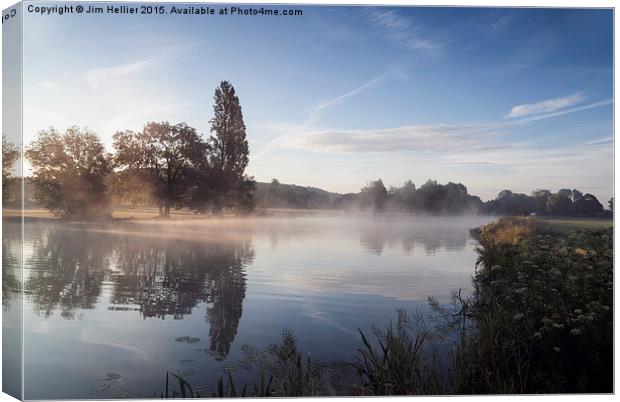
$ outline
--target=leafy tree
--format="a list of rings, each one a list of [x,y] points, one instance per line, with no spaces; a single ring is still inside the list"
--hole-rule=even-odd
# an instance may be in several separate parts
[[[12,174],[15,163],[19,157],[19,150],[11,143],[7,141],[5,134],[2,137],[2,201],[7,202],[10,198],[10,189],[14,181]]]
[[[111,191],[114,204],[130,205],[134,209],[140,205],[153,205],[153,195],[154,191],[148,176],[139,170],[126,169],[118,172],[113,172],[108,178],[108,187]]]
[[[214,117],[210,120],[212,136],[209,141],[209,174],[207,178],[210,186],[214,189],[212,203],[214,210],[219,210],[226,206],[234,206],[241,209],[248,210],[252,209],[254,205],[253,193],[255,188],[255,181],[244,173],[249,161],[249,146],[246,137],[246,128],[243,118],[242,109],[234,88],[228,81],[222,81],[215,91],[214,100]]]
[[[611,197],[609,201],[608,202],[609,209],[612,213],[613,212],[614,202],[614,197]]]
[[[280,183],[277,179],[273,179],[270,183],[256,183],[256,189],[254,196],[257,205],[267,208],[287,208],[310,209],[324,209],[334,207],[333,202],[342,197],[340,194],[332,193],[317,188]]]
[[[148,122],[140,133],[135,133],[131,131],[117,132],[113,138],[116,155],[115,161],[117,166],[123,170],[144,178],[153,189],[152,197],[158,205],[161,217],[169,217],[171,208],[179,208],[185,205],[188,191],[191,186],[195,172],[205,155],[206,145],[194,128],[184,123],[173,125],[168,122]]]
[[[552,194],[548,197],[546,209],[548,214],[553,215],[564,216],[568,216],[572,214],[573,210],[573,204],[571,198],[569,198],[569,194],[573,194],[570,190],[566,190],[569,192],[562,192],[562,190],[555,194]]]
[[[583,216],[597,216],[603,213],[604,209],[602,205],[595,196],[587,192],[579,201],[574,204],[574,208],[576,213]]]
[[[569,189],[560,189],[557,194],[560,196],[569,198],[572,202],[572,197],[573,191]]]
[[[35,190],[35,198],[47,209],[58,216],[70,218],[94,218],[109,215],[109,199],[105,182],[106,178],[111,171],[110,156],[105,154],[103,146],[95,132],[73,126],[69,128],[62,134],[53,128],[39,132],[38,136],[25,152],[32,169],[32,180]]]
[[[573,189],[571,198],[573,202],[574,203],[575,203],[579,201],[583,198],[583,193],[576,189]]]
[[[376,211],[382,211],[385,207],[388,200],[388,193],[386,188],[381,179],[369,182],[366,186],[362,188],[360,194],[362,207],[368,207],[372,208]]]
[[[534,200],[535,206],[535,212],[541,215],[545,214],[547,210],[547,205],[548,199],[552,194],[549,190],[543,189],[538,189],[532,192],[532,196]]]
[[[417,193],[416,186],[411,180],[407,180],[402,187],[398,188],[393,186],[390,191],[390,195],[394,198],[395,203],[400,206],[402,206],[407,210],[412,211],[417,209],[417,196],[416,198]]]

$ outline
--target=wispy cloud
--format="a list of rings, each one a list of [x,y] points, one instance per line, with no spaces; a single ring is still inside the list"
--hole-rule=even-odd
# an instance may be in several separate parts
[[[56,89],[60,86],[56,81],[48,80],[43,80],[38,82],[38,85],[42,88],[47,90],[51,90]]]
[[[368,12],[368,16],[370,22],[382,31],[386,39],[399,43],[410,49],[430,53],[438,51],[442,46],[441,42],[431,36],[424,34],[422,25],[414,25],[411,18],[403,16],[395,10],[372,9]]]
[[[550,113],[573,106],[582,101],[583,97],[581,91],[567,96],[549,99],[529,104],[521,104],[513,107],[507,117],[508,118],[515,118],[541,114],[546,113]]]
[[[366,130],[343,130],[317,129],[303,125],[289,128],[287,133],[281,135],[275,143],[277,146],[293,149],[303,149],[315,152],[352,154],[365,153],[407,152],[413,151],[417,153],[432,152],[447,153],[454,152],[458,154],[465,152],[485,152],[500,147],[506,148],[513,145],[499,141],[503,135],[507,134],[511,128],[537,121],[604,106],[611,104],[613,100],[605,100],[573,108],[506,121],[482,123],[443,124],[425,125],[412,125],[389,128]]]
[[[277,147],[282,145],[282,139],[290,138],[305,133],[311,127],[318,122],[323,112],[344,102],[349,99],[369,90],[391,79],[397,78],[402,79],[408,78],[407,74],[402,70],[398,68],[391,68],[384,73],[370,79],[359,86],[347,92],[321,101],[313,107],[307,117],[302,124],[298,125],[286,124],[271,124],[269,128],[278,133],[275,138],[265,145],[261,151],[254,156],[257,158],[261,158]]]
[[[155,59],[145,59],[124,64],[107,67],[97,68],[89,70],[85,73],[84,78],[88,86],[94,89],[105,89],[111,84],[117,84],[120,79],[130,78],[136,74],[143,73],[148,67],[154,63]]]
[[[524,123],[556,117],[577,112],[587,110],[604,106],[609,105],[613,103],[612,98],[607,100],[599,101],[592,103],[572,108],[562,110],[550,113],[540,115],[536,115],[516,120],[520,123]]]
[[[151,78],[163,76],[187,54],[199,44],[189,43],[182,46],[166,46],[139,58],[114,65],[106,65],[85,71],[83,77],[86,92],[96,94],[96,99],[90,106],[95,109],[100,121],[99,125],[93,128],[102,133],[113,133],[117,130],[127,128],[138,129],[147,121],[156,119],[161,120],[172,120],[179,119],[192,106],[187,101],[178,97],[175,92],[170,90],[166,81],[159,80],[156,85]]]
[[[513,19],[513,15],[505,15],[500,17],[485,27],[487,29],[483,29],[488,33],[495,34],[503,32],[509,26]]]
[[[305,121],[304,126],[308,126],[314,123],[319,119],[321,112],[338,105],[350,98],[367,91],[382,83],[394,78],[407,78],[407,75],[401,69],[393,68],[380,75],[376,76],[357,87],[347,92],[322,101],[314,107],[308,117]]]
[[[200,44],[195,42],[191,42],[178,46],[167,46],[156,49],[156,51],[147,56],[120,64],[97,67],[86,71],[84,75],[84,79],[88,86],[94,89],[108,89],[110,84],[116,87],[124,85],[124,81],[119,84],[119,81],[133,80],[138,76],[143,76],[147,73],[163,69],[166,64],[170,64],[180,57],[196,48]]]
[[[284,147],[331,153],[363,153],[417,151],[423,152],[436,151],[448,152],[473,148],[479,150],[483,143],[485,138],[498,135],[498,130],[503,125],[491,124],[464,124],[460,125],[420,125],[406,126],[374,130],[332,130],[312,131],[292,136],[284,136],[281,143]]]

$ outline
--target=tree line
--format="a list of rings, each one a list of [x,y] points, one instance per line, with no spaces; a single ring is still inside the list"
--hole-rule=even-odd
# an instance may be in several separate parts
[[[401,187],[391,186],[387,188],[381,179],[369,182],[356,193],[341,194],[328,192],[317,188],[284,184],[273,178],[272,183],[259,183],[255,194],[257,203],[261,207],[332,209],[352,209],[378,212],[391,211],[431,214],[452,214],[527,215],[599,217],[610,217],[613,211],[613,197],[608,202],[607,211],[594,195],[576,190],[562,189],[555,193],[545,189],[534,190],[530,195],[504,190],[500,192],[496,198],[485,202],[477,196],[468,193],[467,187],[460,183],[441,184],[434,180],[428,180],[418,188],[411,180],[407,180]]]
[[[106,153],[102,142],[94,132],[76,127],[71,127],[62,133],[53,128],[41,131],[24,153],[32,169],[31,181],[36,201],[57,216],[75,218],[97,218],[109,215],[113,199],[133,203],[143,202],[157,206],[162,217],[169,217],[171,209],[187,208],[199,212],[219,212],[226,208],[247,213],[254,207],[253,194],[256,182],[244,172],[249,161],[249,150],[240,102],[232,85],[223,80],[215,91],[210,136],[206,139],[186,123],[148,122],[140,132],[120,131],[113,136],[114,154]]]
[[[25,203],[42,206],[58,216],[67,218],[92,219],[110,216],[111,205],[156,206],[162,217],[170,217],[171,210],[184,208],[201,213],[219,213],[226,210],[247,214],[256,207],[269,208],[364,210],[377,212],[390,211],[432,214],[468,214],[580,216],[587,217],[609,217],[613,211],[613,198],[609,200],[607,211],[594,195],[574,189],[562,189],[555,193],[545,189],[538,189],[529,195],[502,190],[495,199],[485,202],[470,193],[462,183],[441,184],[430,179],[418,187],[410,179],[400,187],[386,187],[381,179],[369,182],[356,193],[340,194],[315,188],[281,183],[276,179],[269,183],[257,183],[245,173],[249,160],[249,149],[241,106],[233,85],[223,80],[215,90],[210,135],[207,139],[186,123],[148,122],[140,132],[120,131],[113,136],[114,153],[107,153],[99,137],[92,131],[72,126],[63,133],[53,128],[41,131],[25,152],[32,174],[25,181]],[[11,172],[20,152],[3,137],[2,152],[3,203],[11,202],[11,188],[16,181]]]

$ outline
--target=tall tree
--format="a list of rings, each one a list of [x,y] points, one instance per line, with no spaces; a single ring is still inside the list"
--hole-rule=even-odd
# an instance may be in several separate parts
[[[16,146],[8,141],[3,133],[2,140],[2,201],[5,202],[10,199],[10,190],[14,180],[12,174],[15,163],[19,157],[19,152]]]
[[[111,171],[110,156],[105,154],[103,145],[96,134],[91,131],[73,126],[69,128],[62,134],[53,128],[41,131],[36,139],[26,150],[26,156],[31,166],[36,199],[47,209],[56,215],[71,218],[92,218],[104,216],[109,213],[109,199],[105,182],[107,176]]]
[[[243,118],[242,109],[234,88],[228,81],[222,81],[215,91],[213,111],[214,115],[210,122],[212,135],[209,142],[210,150],[209,160],[211,169],[211,184],[214,188],[213,208],[217,210],[227,206],[233,206],[243,209],[252,209],[254,205],[253,192],[256,186],[253,178],[246,175],[245,170],[249,162],[249,146],[246,137],[246,128]]]
[[[116,151],[116,166],[135,177],[142,177],[153,190],[152,196],[159,208],[160,216],[169,217],[171,208],[179,208],[185,205],[188,191],[192,184],[192,179],[201,159],[205,156],[206,145],[194,128],[184,123],[173,125],[168,122],[148,122],[142,132],[136,133],[131,131],[117,132],[113,138],[114,147]]]

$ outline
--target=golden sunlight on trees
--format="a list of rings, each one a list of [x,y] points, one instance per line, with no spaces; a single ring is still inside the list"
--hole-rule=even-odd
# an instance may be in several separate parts
[[[224,80],[215,91],[214,116],[211,120],[213,135],[207,140],[186,123],[148,122],[141,132],[119,131],[113,137],[114,155],[107,155],[95,132],[72,127],[62,134],[55,129],[43,130],[27,150],[26,155],[32,167],[35,197],[41,205],[58,216],[70,218],[94,218],[108,215],[111,196],[134,205],[152,202],[158,206],[161,217],[169,217],[171,208],[179,209],[185,207],[198,212],[219,212],[226,208],[231,208],[244,212],[252,210],[254,206],[255,181],[244,173],[249,161],[249,148],[240,103],[231,84]],[[4,162],[3,177],[6,184],[14,158],[13,149],[3,140]]]
[[[26,156],[31,164],[32,172],[32,178],[35,189],[35,198],[47,209],[58,216],[76,218],[100,218],[109,214],[109,195],[105,184],[105,180],[112,170],[109,156],[105,154],[103,145],[95,133],[74,126],[61,133],[54,129],[40,131],[37,139],[26,149]]]
[[[198,160],[206,146],[194,128],[190,127],[184,123],[173,125],[167,122],[156,123],[151,121],[144,128],[142,132],[136,133],[129,131],[119,132],[114,135],[115,161],[116,165],[123,173],[141,177],[153,188],[153,197],[159,207],[160,215],[169,217],[171,207],[178,208],[183,207],[183,198],[191,184],[192,172],[198,164]]]

